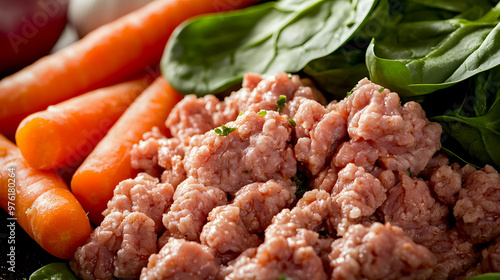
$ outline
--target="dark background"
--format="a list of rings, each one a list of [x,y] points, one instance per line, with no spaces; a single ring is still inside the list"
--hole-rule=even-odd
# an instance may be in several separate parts
[[[15,234],[15,244],[7,244],[10,229],[6,226],[12,222],[6,219],[10,217],[3,209],[0,208],[0,218],[1,222],[0,231],[0,279],[5,280],[17,280],[28,279],[31,274],[39,268],[47,264],[55,262],[66,262],[68,261],[54,257],[48,253],[42,248],[16,223]],[[15,274],[7,269],[11,266],[6,262],[9,260],[7,255],[10,251],[10,246],[15,246],[15,270]]]

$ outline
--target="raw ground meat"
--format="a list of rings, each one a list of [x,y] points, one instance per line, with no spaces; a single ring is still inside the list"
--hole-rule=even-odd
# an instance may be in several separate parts
[[[353,94],[339,102],[333,109],[346,116],[348,125],[347,129],[350,140],[343,143],[335,157],[336,166],[344,166],[351,162],[363,167],[369,172],[373,169],[373,165],[378,164],[387,169],[403,172],[409,170],[416,175],[424,169],[430,159],[440,148],[440,137],[442,129],[439,124],[428,121],[425,117],[425,113],[419,104],[415,102],[407,102],[401,107],[399,95],[371,82],[363,78],[353,90]]]
[[[218,188],[203,185],[191,177],[181,183],[176,189],[173,197],[174,201],[167,213],[163,215],[163,223],[166,229],[160,241],[160,248],[163,244],[163,240],[168,240],[169,237],[182,238],[192,241],[199,241],[199,236],[211,210],[217,206],[227,204],[227,194]]]
[[[77,250],[70,265],[80,278],[89,279],[220,279],[457,279],[489,272],[500,272],[500,175],[491,165],[478,170],[471,166],[453,163],[440,150],[441,125],[428,120],[421,106],[413,101],[402,104],[397,94],[363,78],[346,99],[328,103],[310,81],[284,73],[264,77],[253,73],[246,73],[243,80],[243,87],[224,98],[187,96],[176,105],[165,124],[174,137],[167,137],[156,127],[132,148],[132,166],[143,173],[118,185],[106,211],[103,223],[95,229],[88,241]],[[220,135],[215,129],[235,129],[226,135]]]
[[[143,213],[133,212],[126,214],[118,212],[112,212],[106,216],[101,224],[92,234],[87,242],[82,246],[77,249],[70,263],[77,276],[85,280],[98,279],[130,278],[135,279],[139,278],[141,270],[148,263],[148,259],[150,255],[157,252],[155,225],[153,221]]]
[[[181,280],[208,280],[217,279],[219,272],[219,267],[215,260],[211,250],[207,247],[198,243],[182,239],[170,238],[158,253],[150,256],[147,267],[143,268],[140,279],[143,280],[160,280],[164,279]]]
[[[463,187],[459,192],[458,199],[453,209],[453,213],[458,222],[458,227],[462,229],[468,236],[470,241],[475,244],[487,242],[499,236],[500,234],[500,174],[492,167],[487,165],[482,170],[478,170],[471,173],[466,177]]]
[[[234,199],[230,205],[220,206],[213,209],[209,214],[208,221],[203,228],[200,238],[202,244],[206,245],[213,249],[217,252],[217,256],[223,264],[234,258],[247,249],[259,246],[262,242],[257,234],[261,234],[271,222],[272,218],[284,208],[289,206],[295,198],[295,187],[288,181],[279,181],[271,180],[265,183],[252,183],[240,189],[236,194]],[[259,211],[262,209],[266,209],[266,211]]]
[[[346,118],[334,110],[329,111],[321,104],[313,100],[307,100],[299,106],[294,118],[296,124],[295,131],[297,139],[294,149],[297,160],[305,164],[305,165],[312,175],[317,175],[326,165],[331,159],[335,150],[347,133],[346,124]]]
[[[129,213],[130,212],[140,212],[145,214],[155,222],[155,230],[158,234],[163,228],[162,221],[162,216],[169,208],[173,200],[174,189],[169,183],[160,183],[158,179],[151,176],[145,173],[140,173],[136,178],[124,180],[115,188],[113,197],[108,203],[107,208],[103,213],[104,217],[113,212]]]
[[[480,263],[473,268],[467,272],[466,277],[470,277],[485,273],[492,272],[492,271],[496,272],[500,272],[500,238],[497,238],[487,247],[482,250],[480,255],[481,259]]]
[[[192,147],[186,156],[184,164],[188,175],[207,185],[216,186],[229,193],[234,194],[243,186],[255,182],[264,182],[271,179],[290,179],[296,172],[296,165],[297,161],[294,156],[292,146],[290,142],[292,126],[288,120],[276,112],[268,111],[264,116],[251,112],[247,112],[238,117],[236,121],[228,123],[226,126],[237,129],[226,136],[221,136],[212,130],[205,134],[196,146]]]
[[[259,246],[261,241],[257,235],[250,232],[245,226],[240,216],[240,208],[230,205],[215,207],[210,213],[208,217],[208,221],[204,226],[200,236],[201,244],[202,244],[214,249],[221,262],[224,263],[234,258],[247,249]]]
[[[388,224],[374,223],[369,227],[365,227],[361,225],[355,225],[351,226],[343,237],[332,242],[332,251],[329,256],[332,272],[331,279],[427,279],[431,274],[436,263],[435,257],[428,249],[423,246],[415,244],[410,238],[406,236],[400,228]]]
[[[280,277],[288,277],[299,280],[319,280],[328,279],[323,267],[322,261],[315,251],[313,246],[318,243],[318,234],[312,231],[300,228],[293,237],[286,237],[277,235],[269,238],[266,235],[266,241],[255,250],[255,254],[250,256],[244,255],[235,260],[234,264],[232,264],[232,270],[224,279],[233,280],[239,279],[272,280],[280,279]]]
[[[241,211],[240,215],[244,224],[249,231],[253,233],[262,233],[272,221],[272,218],[284,208],[290,206],[295,199],[296,186],[290,181],[274,180],[270,180],[264,183],[253,183],[243,187],[236,193],[232,205],[238,207]],[[266,209],[266,211],[260,211],[260,209]]]
[[[329,221],[337,231],[337,235],[342,236],[346,231],[350,225],[361,223],[365,219],[374,214],[376,210],[386,199],[386,190],[382,185],[379,180],[372,175],[366,172],[362,167],[358,167],[353,164],[349,164],[338,173],[338,179],[331,192],[333,203],[339,212],[332,215],[329,219]]]
[[[476,253],[474,247],[455,231],[451,229],[448,223],[448,219],[450,212],[448,207],[433,197],[427,182],[421,179],[410,178],[406,175],[402,175],[401,182],[390,190],[387,199],[379,209],[383,215],[383,220],[403,229],[404,233],[414,240],[418,244],[420,244],[428,248],[434,253],[437,258],[437,263],[432,279],[444,279],[453,278],[464,272],[472,265],[476,258]]]

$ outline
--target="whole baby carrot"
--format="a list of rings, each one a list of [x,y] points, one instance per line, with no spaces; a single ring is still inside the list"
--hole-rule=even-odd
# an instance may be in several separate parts
[[[168,38],[174,29],[183,21],[196,15],[240,8],[257,2],[257,0],[158,0],[151,2],[143,7],[98,28],[80,40],[58,51],[43,58],[14,74],[0,80],[0,132],[8,136],[14,134],[20,121],[30,114],[45,109],[50,105],[55,104],[75,96],[106,85],[112,84],[159,62]]]
[[[4,136],[0,135],[0,176],[0,206],[12,216],[17,222],[41,247],[54,256],[65,259],[71,258],[77,247],[82,245],[89,236],[92,230],[88,217],[80,204],[70,191],[62,178],[52,171],[43,171],[30,167],[23,158],[18,148]]]
[[[92,150],[126,109],[149,84],[151,80],[146,77],[140,78],[95,90],[70,99],[56,105],[49,106],[47,110],[42,111],[32,114],[23,120],[16,131],[16,143],[25,159],[32,167],[40,169],[57,169],[65,167],[75,168]]]
[[[135,176],[136,172],[131,166],[131,159],[130,152],[134,144],[140,141],[144,133],[149,131],[155,126],[161,128],[165,127],[164,123],[170,111],[182,97],[168,83],[164,77],[160,76],[135,100],[112,127],[106,135],[97,145],[76,171],[71,180],[71,190],[87,212],[92,222],[99,225],[103,218],[101,213],[106,208],[108,200],[112,198],[114,188],[121,181]]]

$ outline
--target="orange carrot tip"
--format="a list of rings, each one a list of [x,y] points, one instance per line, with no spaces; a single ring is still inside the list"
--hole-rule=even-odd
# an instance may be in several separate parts
[[[133,80],[92,91],[55,105],[49,106],[47,110],[41,111],[33,114],[24,119],[19,126],[16,133],[16,142],[23,156],[32,167],[42,169],[55,169],[65,167],[76,167],[92,150],[95,146],[126,109],[147,86],[149,82],[144,78],[138,78]]]
[[[49,253],[59,258],[70,259],[77,247],[81,246],[90,235],[92,228],[86,214],[81,205],[70,191],[65,182],[54,171],[43,171],[30,167],[22,156],[18,148],[4,136],[0,134],[0,165],[5,167],[0,172],[0,206],[17,220],[18,224],[43,248]]]

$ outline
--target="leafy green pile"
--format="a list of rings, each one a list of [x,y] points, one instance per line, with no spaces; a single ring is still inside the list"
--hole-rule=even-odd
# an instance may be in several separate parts
[[[422,104],[429,118],[442,124],[444,130],[442,142],[443,150],[463,161],[479,167],[488,163],[500,169],[500,75],[500,5],[497,0],[352,0],[282,0],[267,2],[237,11],[200,17],[187,21],[176,30],[167,45],[161,64],[162,72],[173,86],[184,94],[216,94],[239,86],[245,73],[273,74],[280,71],[300,74],[309,77],[332,99],[341,99],[362,77],[368,77],[374,82],[399,93],[404,101],[414,100]]]

